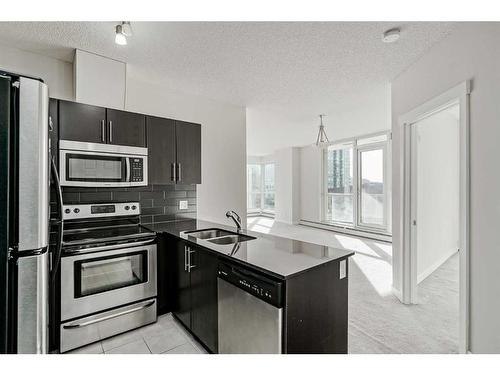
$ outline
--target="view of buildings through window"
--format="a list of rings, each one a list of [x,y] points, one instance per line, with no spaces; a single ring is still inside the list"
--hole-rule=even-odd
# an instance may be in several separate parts
[[[275,168],[273,163],[268,163],[264,164],[247,164],[247,211],[250,213],[274,213],[275,203]]]
[[[381,230],[387,230],[386,185],[384,178],[386,166],[388,136],[384,134],[375,137],[355,139],[351,142],[338,145],[332,145],[325,150],[325,161],[326,165],[325,172],[325,211],[324,220],[331,223],[355,227],[369,227]]]
[[[327,220],[339,222],[352,223],[354,218],[353,213],[353,148],[334,149],[327,152],[327,192],[328,196],[327,203]]]

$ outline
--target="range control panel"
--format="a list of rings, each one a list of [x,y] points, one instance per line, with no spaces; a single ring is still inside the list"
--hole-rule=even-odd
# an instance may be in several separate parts
[[[283,307],[283,282],[274,279],[253,271],[246,268],[225,263],[220,263],[218,269],[218,277],[238,287],[278,308]]]
[[[112,216],[114,217],[123,216],[140,215],[140,204],[137,202],[126,202],[127,203],[91,204],[86,204],[64,205],[63,208],[63,220],[68,220],[98,217],[108,217]]]

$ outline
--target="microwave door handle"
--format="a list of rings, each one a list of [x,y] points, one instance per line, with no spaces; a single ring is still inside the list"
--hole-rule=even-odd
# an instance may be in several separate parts
[[[129,182],[130,182],[130,158],[128,157],[125,158],[126,162],[126,180],[124,181]]]

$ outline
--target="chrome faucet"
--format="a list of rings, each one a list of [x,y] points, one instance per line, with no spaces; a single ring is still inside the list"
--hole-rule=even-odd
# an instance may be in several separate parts
[[[239,215],[234,211],[231,210],[226,212],[226,216],[227,218],[231,218],[235,223],[237,227],[237,232],[239,233],[241,230],[241,219]]]

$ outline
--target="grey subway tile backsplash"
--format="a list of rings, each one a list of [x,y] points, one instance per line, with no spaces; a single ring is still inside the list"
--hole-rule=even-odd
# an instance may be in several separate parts
[[[187,197],[187,192],[185,191],[167,191],[166,193],[166,197],[169,198],[183,198]]]
[[[64,204],[77,204],[100,203],[123,202],[139,202],[141,205],[141,223],[146,224],[190,218],[196,218],[196,185],[149,185],[144,187],[124,188],[91,188],[63,187],[63,200]],[[188,200],[188,210],[179,210],[179,200]],[[52,203],[55,203],[55,197],[51,197]]]
[[[112,194],[111,190],[106,192],[102,191],[103,192],[81,192],[80,195],[80,203],[104,203],[112,201]]]
[[[136,191],[114,191],[112,192],[113,196],[113,200],[116,201],[122,201],[126,202],[135,201],[139,201],[140,199],[140,192]]]
[[[159,207],[143,208],[141,207],[142,214],[145,215],[155,215],[164,214],[164,207]]]

